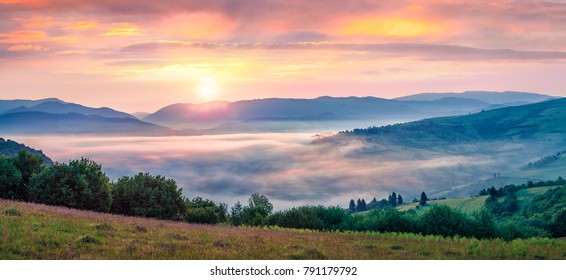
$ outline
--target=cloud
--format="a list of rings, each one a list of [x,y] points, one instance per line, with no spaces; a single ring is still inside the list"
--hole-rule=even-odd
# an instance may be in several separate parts
[[[471,61],[498,60],[502,61],[543,60],[562,60],[566,59],[566,52],[558,51],[528,51],[508,49],[489,49],[475,48],[452,45],[422,44],[406,44],[402,43],[380,44],[363,44],[320,42],[278,43],[212,43],[177,41],[155,41],[149,42],[133,44],[121,49],[125,52],[145,52],[171,50],[179,50],[191,48],[210,49],[255,50],[296,50],[307,51],[330,50],[374,53],[378,55],[384,54],[390,57],[411,57],[419,59],[428,60]]]
[[[46,48],[39,45],[32,45],[28,44],[26,45],[13,45],[7,48],[7,51],[25,51],[29,50],[36,51],[40,51],[49,50],[49,48]]]

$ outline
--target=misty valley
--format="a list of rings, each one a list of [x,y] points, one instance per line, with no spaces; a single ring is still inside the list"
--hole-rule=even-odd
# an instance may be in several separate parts
[[[266,99],[216,104],[175,104],[148,115],[134,116],[107,108],[93,108],[53,99],[0,101],[0,124],[5,130],[0,141],[1,189],[2,198],[122,215],[229,226],[276,227],[332,232],[401,233],[417,240],[431,235],[511,241],[517,239],[563,237],[566,195],[563,176],[566,172],[566,99],[526,93],[502,93],[468,92],[446,96],[441,94],[422,94],[413,96],[418,100],[392,100],[369,98]],[[296,255],[291,249],[285,258],[325,258],[330,253],[306,248]],[[22,207],[31,213],[56,210],[13,205],[4,208],[4,215],[22,217]],[[467,239],[465,258],[493,258],[496,251],[488,251],[485,256],[474,251],[475,239]],[[447,110],[470,102],[476,106],[467,113]],[[232,243],[220,235],[211,245],[225,247]],[[117,226],[104,223],[95,227],[97,231],[115,231]],[[97,238],[87,234],[77,242],[98,243]],[[560,248],[541,257],[562,258]],[[148,229],[135,225],[136,234],[144,234]],[[538,252],[521,258],[536,258]],[[517,257],[513,251],[504,259]]]
[[[83,157],[89,158],[99,163],[111,179],[115,180],[124,175],[132,176],[140,172],[158,174],[174,179],[187,197],[206,197],[232,205],[237,201],[245,202],[250,194],[257,192],[267,195],[278,210],[306,204],[346,207],[350,198],[362,197],[368,200],[374,197],[385,197],[393,191],[403,194],[410,201],[423,191],[443,197],[473,196],[484,187],[494,185],[500,187],[508,183],[556,179],[560,174],[546,171],[525,173],[520,169],[532,161],[553,153],[556,148],[528,142],[509,143],[502,140],[474,145],[464,144],[422,149],[397,146],[380,146],[357,139],[345,141],[338,144],[326,141],[308,133],[270,133],[266,134],[241,134],[202,136],[159,137],[61,136],[7,136],[33,147],[39,147],[54,160],[62,162]],[[494,173],[503,174],[496,179],[492,178]],[[482,184],[476,184],[484,180],[488,181]]]

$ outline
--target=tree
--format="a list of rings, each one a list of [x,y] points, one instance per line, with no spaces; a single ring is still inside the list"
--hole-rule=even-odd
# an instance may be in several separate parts
[[[18,199],[27,200],[28,198],[27,189],[30,180],[33,175],[40,173],[43,168],[44,159],[39,155],[35,155],[26,150],[21,150],[16,157],[12,158],[13,163],[16,168],[20,171],[22,179],[22,183],[18,189]]]
[[[496,198],[497,196],[497,189],[496,191],[495,187],[491,186],[493,187],[489,188],[488,192],[491,198]]]
[[[367,210],[370,210],[379,208],[379,203],[375,197],[370,201],[371,202],[367,204]]]
[[[22,183],[22,177],[20,172],[17,167],[13,165],[12,160],[4,157],[0,155],[0,198],[13,199],[20,199],[22,191],[21,189]]]
[[[482,208],[481,210],[472,213],[472,222],[473,228],[472,233],[474,237],[479,238],[491,238],[495,237],[495,222],[493,216],[488,209]]]
[[[349,210],[351,213],[355,213],[356,211],[356,205],[353,199],[352,198],[349,204]]]
[[[428,198],[425,192],[423,191],[421,194],[421,199],[420,197],[419,205],[423,206],[427,204]]]
[[[185,198],[185,206],[186,210],[185,215],[185,221],[192,223],[211,224],[215,224],[226,221],[227,215],[227,208],[226,204],[220,203],[216,203],[213,201],[208,199],[204,199],[200,197],[197,197],[191,200]]]
[[[398,205],[402,205],[403,203],[403,199],[401,195],[399,194],[397,198],[397,203]]]
[[[248,201],[248,206],[245,206],[242,211],[243,213],[243,223],[249,225],[257,226],[263,224],[265,218],[270,215],[273,209],[273,206],[267,197],[258,193],[253,193]]]
[[[238,226],[242,224],[243,218],[243,208],[241,203],[239,202],[241,201],[237,201],[235,205],[231,208],[230,215],[230,223],[235,226]]]
[[[360,212],[368,210],[367,209],[367,205],[364,198],[363,200],[362,198],[360,205]]]
[[[562,208],[562,209],[555,213],[554,214],[552,218],[549,227],[550,225],[550,230],[554,238],[562,237],[566,236],[566,208]]]
[[[111,209],[113,213],[127,215],[149,217],[161,219],[180,220],[184,217],[186,205],[181,191],[174,180],[166,178],[162,176],[154,176],[147,173],[140,173],[132,177],[126,176],[119,178],[115,185],[112,193],[114,198]]]
[[[391,206],[393,206],[393,207],[397,206],[397,195],[394,191],[390,196],[390,200],[389,201]]]
[[[267,197],[258,193],[253,193],[255,194],[252,194],[248,201],[249,205],[250,208],[254,208],[258,209],[260,213],[264,216],[266,216],[272,213],[273,209],[273,205],[272,204]]]
[[[357,200],[356,211],[354,212],[362,212],[367,210],[367,205],[364,199],[359,199]]]
[[[466,215],[459,211],[451,208],[445,205],[433,205],[430,210],[426,211],[421,218],[423,226],[423,233],[426,234],[448,236],[453,236],[457,235],[464,236],[470,236],[472,232],[472,223]]]
[[[109,212],[112,201],[110,180],[102,170],[100,165],[93,161],[85,158],[81,158],[83,159],[70,161],[69,164],[63,164],[57,163],[49,167],[44,169],[38,174],[32,177],[29,184],[28,191],[30,201],[59,206],[103,212]]]

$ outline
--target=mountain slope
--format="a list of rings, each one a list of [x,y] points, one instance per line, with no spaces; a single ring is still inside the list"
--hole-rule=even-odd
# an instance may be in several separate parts
[[[0,138],[0,155],[4,155],[10,157],[16,157],[21,150],[26,150],[33,154],[41,156],[43,159],[45,164],[49,165],[53,164],[53,161],[48,157],[40,150],[37,150],[11,140],[6,140],[2,138]]]
[[[448,97],[463,98],[476,99],[476,100],[492,104],[502,104],[516,102],[520,102],[533,103],[545,101],[556,97],[547,95],[534,93],[509,91],[501,92],[475,91],[467,91],[460,93],[423,93],[412,95],[396,98],[396,100],[403,101],[430,101]]]
[[[520,106],[503,108],[462,116],[437,118],[383,127],[371,127],[367,129],[356,129],[341,134],[348,135],[357,135],[370,137],[372,141],[409,146],[421,146],[422,142],[433,143],[437,145],[486,140],[528,140],[565,141],[566,137],[566,98],[562,98],[544,102]]]
[[[49,99],[33,100],[0,100],[0,114],[2,114],[13,109],[20,107],[33,107],[45,102],[64,102],[60,100],[55,98],[47,98]]]
[[[20,113],[15,113],[0,115],[0,130],[5,133],[38,134],[47,134],[51,133],[58,134],[95,134],[102,135],[107,134],[118,135],[153,135],[157,136],[170,135],[177,135],[181,132],[172,129],[138,120],[134,118],[108,118],[95,115],[86,116],[81,114],[74,113],[62,114],[55,114],[40,112],[22,112]]]
[[[326,97],[321,97],[314,99],[286,99],[276,98],[248,100],[233,102],[215,102],[200,104],[174,104],[163,108],[143,119],[144,121],[183,128],[209,128],[216,127],[229,122],[258,121],[298,122],[305,121],[309,122],[316,121],[339,121],[357,119],[377,119],[381,118],[388,119],[413,119],[424,114],[416,109],[396,101],[372,97],[359,98],[355,97],[338,98]],[[250,128],[245,126],[244,130]]]
[[[313,99],[296,99],[274,98],[247,100],[232,102],[219,101],[200,104],[172,104],[142,119],[145,121],[184,129],[189,128],[207,130],[222,132],[255,131],[259,128],[267,126],[269,131],[277,131],[279,126],[288,127],[282,122],[297,123],[297,127],[313,127],[303,123],[324,122],[329,123],[346,121],[375,120],[394,122],[444,116],[462,115],[486,110],[536,102],[553,98],[545,95],[509,92],[500,93],[486,92],[471,92],[459,94],[437,94],[429,98],[424,98],[429,95],[395,99],[391,100],[373,97],[330,97],[326,96]],[[277,122],[272,124],[258,123],[264,121]]]
[[[31,107],[21,106],[10,110],[4,113],[7,114],[11,113],[34,112],[40,112],[56,114],[60,114],[75,113],[85,115],[96,115],[109,118],[136,118],[129,114],[117,111],[106,107],[100,108],[94,108],[88,107],[78,104],[62,102],[63,101],[46,101]]]

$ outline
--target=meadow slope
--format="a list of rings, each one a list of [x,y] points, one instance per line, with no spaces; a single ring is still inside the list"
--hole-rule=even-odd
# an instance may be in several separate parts
[[[547,239],[543,238],[505,242],[498,240],[481,240],[461,238],[446,238],[408,234],[346,233],[314,232],[310,231],[199,225],[149,219],[129,217],[5,200],[0,200],[0,259],[566,259],[566,240]]]

